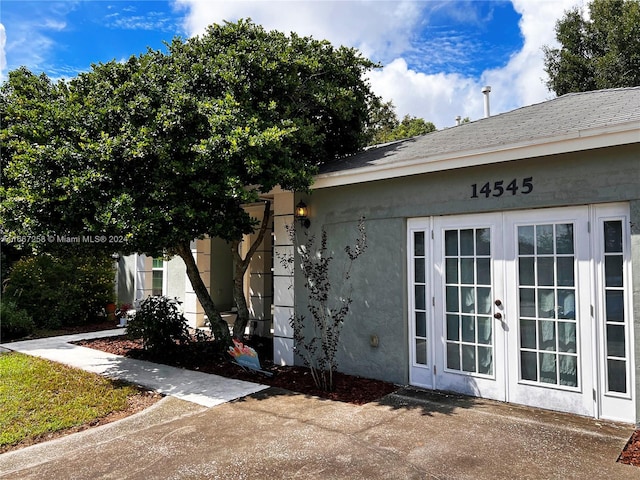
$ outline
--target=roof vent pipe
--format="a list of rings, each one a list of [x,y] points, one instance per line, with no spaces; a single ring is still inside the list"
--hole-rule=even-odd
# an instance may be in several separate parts
[[[461,116],[459,115],[455,117],[456,123],[457,126],[461,125]]]
[[[491,88],[490,86],[486,86],[482,88],[482,92],[484,95],[484,118],[488,118],[490,115],[490,108],[489,93],[491,92]]]

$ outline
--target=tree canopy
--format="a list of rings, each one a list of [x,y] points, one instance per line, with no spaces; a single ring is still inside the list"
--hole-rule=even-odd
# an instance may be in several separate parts
[[[576,7],[566,12],[556,25],[556,36],[561,48],[544,47],[545,61],[545,70],[549,76],[547,87],[558,95],[574,92],[588,91],[606,88],[628,87],[640,85],[640,0],[593,0],[588,5],[588,19],[580,8]]]
[[[278,185],[287,190],[307,190],[321,162],[358,151],[368,142],[366,128],[370,106],[376,99],[363,75],[377,66],[349,47],[334,48],[329,42],[264,29],[247,20],[210,26],[203,35],[186,40],[175,38],[164,51],[149,50],[124,62],[91,65],[91,70],[70,81],[54,83],[44,75],[36,76],[24,68],[13,71],[0,89],[1,140],[4,147],[0,193],[0,225],[6,234],[31,236],[98,235],[126,239],[126,243],[101,246],[106,249],[152,254],[179,254],[185,261],[189,277],[210,321],[219,320],[219,334],[224,336],[223,323],[197,271],[189,246],[191,240],[207,236],[236,241],[255,228],[255,222],[242,207]]]
[[[375,103],[371,111],[368,130],[371,137],[369,145],[380,144],[426,134],[436,130],[435,124],[414,116],[405,115],[401,121],[397,118],[392,100],[384,103],[380,102]]]

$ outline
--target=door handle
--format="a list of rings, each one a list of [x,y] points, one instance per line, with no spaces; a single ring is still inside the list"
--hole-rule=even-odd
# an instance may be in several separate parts
[[[495,303],[496,306],[500,307],[502,304],[501,300],[497,299],[496,299],[494,303]]]
[[[497,312],[493,314],[494,318],[499,320],[502,319],[502,314],[499,312]]]

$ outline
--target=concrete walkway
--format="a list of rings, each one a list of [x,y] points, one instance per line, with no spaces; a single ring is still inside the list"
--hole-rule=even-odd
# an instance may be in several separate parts
[[[204,406],[210,407],[254,393],[267,388],[267,386],[173,367],[124,357],[72,344],[71,342],[87,339],[121,335],[125,332],[121,329],[45,338],[4,344],[4,348],[10,350],[44,358],[112,378],[124,380],[158,392]]]
[[[315,398],[278,389],[253,385],[259,392],[210,408],[174,397],[167,397],[150,408],[126,419],[48,442],[0,455],[0,479],[135,479],[145,480],[188,479],[473,479],[640,479],[640,468],[615,463],[633,430],[633,426],[467,397],[441,394],[405,388],[376,402],[359,406]],[[102,358],[89,363],[103,365],[109,374],[124,372],[138,379],[165,367],[147,365],[139,371],[123,364],[123,360]],[[39,340],[40,348],[18,345],[26,353],[39,353],[61,350],[54,357],[69,359],[62,350],[73,348],[62,342],[46,347]],[[182,395],[189,387],[175,379],[164,390]],[[215,383],[225,391],[234,381],[225,379]],[[227,393],[217,392],[211,396],[217,400],[228,397]],[[200,388],[195,397],[203,395]]]

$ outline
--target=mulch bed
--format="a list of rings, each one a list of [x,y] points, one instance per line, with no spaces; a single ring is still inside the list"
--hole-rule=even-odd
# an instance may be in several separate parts
[[[119,336],[80,341],[75,344],[120,355],[207,373],[269,385],[304,394],[360,405],[375,401],[399,388],[391,383],[339,373],[334,374],[334,391],[328,392],[318,389],[315,385],[309,369],[304,367],[274,365],[270,360],[264,360],[272,348],[269,339],[253,339],[250,344],[257,350],[264,370],[271,372],[273,377],[246,370],[231,361],[227,353],[219,351],[214,342],[202,342],[189,345],[176,347],[176,351],[169,354],[165,353],[159,356],[155,356],[143,350],[141,340],[132,340],[124,336]]]

